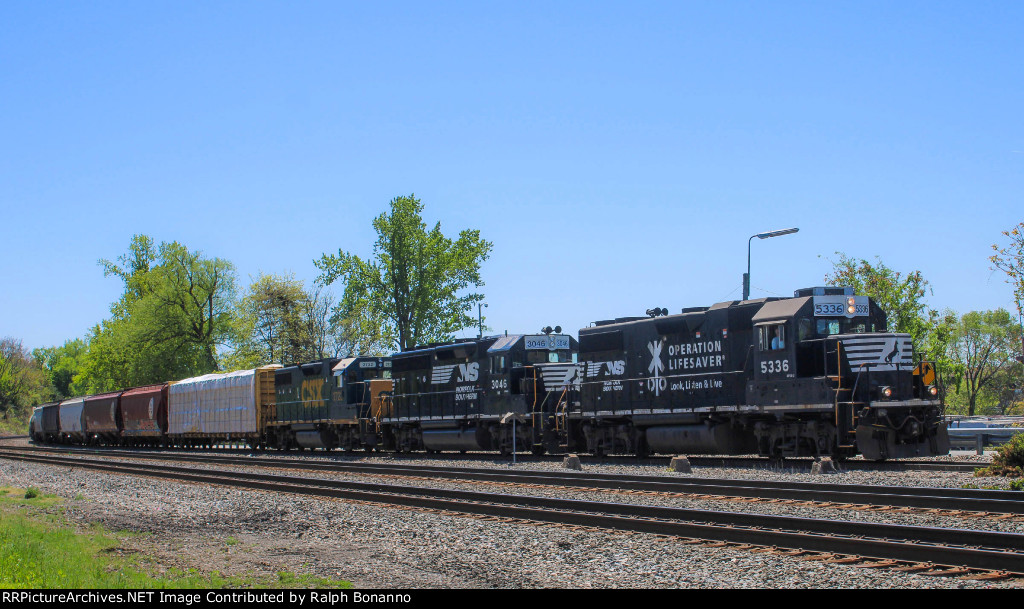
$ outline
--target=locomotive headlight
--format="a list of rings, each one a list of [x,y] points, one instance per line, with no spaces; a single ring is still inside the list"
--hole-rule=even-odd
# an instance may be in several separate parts
[[[854,314],[855,312],[855,306],[851,306],[853,305],[847,307],[847,312],[850,314]]]
[[[884,386],[880,388],[880,392],[882,396],[886,398],[890,398],[892,395],[892,388],[888,386]]]
[[[846,309],[849,314],[854,314],[856,310],[855,303],[855,297],[849,297],[846,301],[847,306]]]
[[[927,390],[928,394],[932,396],[937,396],[938,392],[937,386],[933,385],[928,385]]]

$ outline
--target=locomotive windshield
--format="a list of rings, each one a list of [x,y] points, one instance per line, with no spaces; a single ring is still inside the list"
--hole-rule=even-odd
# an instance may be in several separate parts
[[[553,351],[530,350],[526,352],[527,360],[527,364],[550,363],[556,363],[575,362],[577,357],[575,353],[573,353],[569,350],[560,350]]]
[[[819,317],[814,319],[815,325],[815,334],[819,337],[829,336],[839,334],[854,334],[872,332],[877,331],[874,325],[868,319],[863,317],[851,318],[823,318]]]

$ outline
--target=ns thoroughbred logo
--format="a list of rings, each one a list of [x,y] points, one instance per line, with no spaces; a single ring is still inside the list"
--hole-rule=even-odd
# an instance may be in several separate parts
[[[431,384],[443,384],[447,383],[451,380],[453,371],[458,370],[459,374],[456,383],[475,382],[479,379],[479,363],[475,362],[469,362],[471,363],[446,365],[434,367],[432,371]]]

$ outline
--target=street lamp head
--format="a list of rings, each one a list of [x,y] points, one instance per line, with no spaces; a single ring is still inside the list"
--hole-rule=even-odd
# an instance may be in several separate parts
[[[800,229],[794,227],[790,228],[755,234],[748,239],[748,261],[747,272],[743,277],[743,301],[749,300],[750,290],[750,245],[754,237],[763,239],[795,233]]]
[[[780,236],[795,233],[799,231],[799,228],[789,228],[785,229],[756,234],[755,236],[759,238],[759,239],[763,239]]]

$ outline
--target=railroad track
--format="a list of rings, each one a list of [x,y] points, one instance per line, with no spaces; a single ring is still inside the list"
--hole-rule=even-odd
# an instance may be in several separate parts
[[[204,470],[160,464],[113,462],[100,459],[6,450],[0,457],[14,460],[197,483],[333,498],[486,519],[661,535],[713,546],[727,546],[754,551],[773,551],[818,560],[924,572],[929,574],[986,578],[1024,576],[1024,535],[975,530],[938,528],[763,515],[489,493],[473,491],[401,486],[380,483],[305,479],[299,477],[216,470]]]
[[[976,469],[990,465],[987,461],[972,461],[956,462],[935,460],[893,461],[878,462],[859,460],[843,460],[835,463],[838,468],[847,470],[882,471],[959,471],[972,472]],[[699,456],[688,456],[691,464],[700,466],[794,470],[810,470],[815,460],[808,458],[798,458],[778,460],[761,457]],[[504,462],[511,461],[511,456],[500,457],[493,453],[420,453],[388,453],[396,459],[411,457],[419,460],[434,459],[440,463],[466,460],[491,459]],[[584,464],[611,464],[668,465],[672,456],[652,456],[641,458],[634,455],[608,455],[600,457],[583,454],[578,456]],[[209,449],[177,448],[111,447],[107,449],[137,452],[169,453],[212,452],[224,454],[251,455],[259,453],[249,448],[225,445]],[[521,463],[561,461],[564,455],[534,455],[527,453],[517,455],[516,460]],[[307,452],[273,451],[265,453],[283,456],[299,455],[335,456],[353,454],[337,451],[314,451]]]
[[[208,455],[187,455],[179,453],[129,452],[118,450],[33,448],[29,449],[0,448],[0,455],[5,451],[35,451],[145,459],[172,460],[197,463],[300,470],[304,471],[477,482],[513,486],[557,487],[600,492],[644,493],[682,497],[719,498],[758,501],[784,501],[847,509],[864,508],[878,510],[905,508],[940,512],[954,516],[1024,519],[1024,492],[976,489],[962,489],[744,480],[688,477],[653,476],[528,470],[505,471],[491,468],[457,468],[422,465],[383,464],[359,462],[326,462],[301,459]]]

